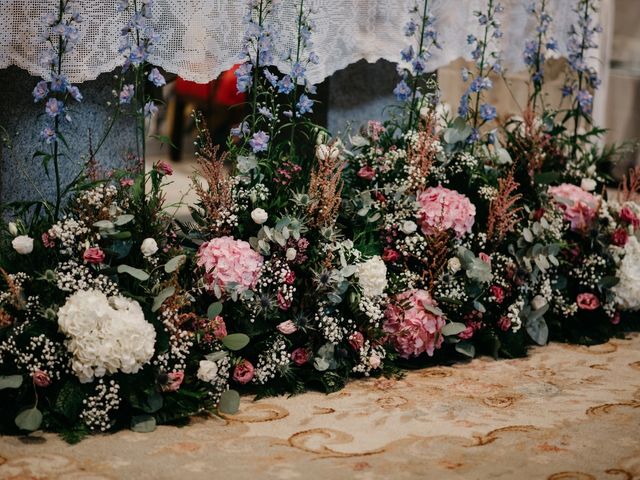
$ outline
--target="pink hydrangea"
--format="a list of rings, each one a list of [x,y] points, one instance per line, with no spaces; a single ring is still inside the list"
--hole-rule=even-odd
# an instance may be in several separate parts
[[[446,230],[453,229],[459,239],[467,233],[471,232],[475,219],[476,209],[467,197],[455,191],[440,186],[429,188],[418,195],[419,213],[418,213],[420,225],[422,230],[425,235],[430,235],[440,230]]]
[[[444,339],[441,331],[445,324],[445,319],[441,316],[435,314],[427,308],[438,306],[426,290],[410,290],[397,296],[395,303],[389,304],[385,312],[385,322],[383,328],[393,346],[404,359],[413,356],[418,356],[424,352],[432,356],[435,350],[440,347]]]
[[[566,183],[555,187],[551,187],[547,190],[554,200],[564,212],[564,220],[571,222],[571,230],[583,230],[589,225],[596,216],[599,205],[598,199],[592,194],[575,185]]]
[[[233,287],[238,293],[254,288],[259,277],[263,262],[263,257],[252,249],[249,243],[241,240],[236,240],[228,236],[224,236],[212,240],[203,244],[200,248],[197,255],[197,265],[204,268],[206,273],[205,277],[208,288],[212,290],[217,284],[223,292]]]

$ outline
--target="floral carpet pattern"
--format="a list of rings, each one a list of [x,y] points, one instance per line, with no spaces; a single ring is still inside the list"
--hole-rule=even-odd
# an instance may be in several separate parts
[[[151,435],[128,431],[89,438],[77,445],[69,446],[54,435],[26,438],[0,437],[0,479],[140,479],[203,478],[301,479],[308,478],[355,479],[464,478],[578,480],[640,478],[640,334],[624,339],[616,339],[595,347],[555,344],[534,350],[529,358],[502,361],[480,358],[466,364],[413,371],[400,380],[372,379],[351,382],[345,390],[329,395],[311,393],[289,398],[271,398],[254,402],[245,397],[238,415],[195,419],[185,428],[161,427]]]

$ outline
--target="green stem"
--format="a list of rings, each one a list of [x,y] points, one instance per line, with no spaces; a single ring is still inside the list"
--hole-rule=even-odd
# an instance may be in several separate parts
[[[535,72],[536,73],[540,72],[541,66],[540,58],[542,49],[543,34],[542,27],[538,33],[538,41],[536,57]],[[532,105],[534,114],[536,110],[537,100],[542,90],[542,78],[534,80],[534,91],[532,101]],[[545,13],[546,0],[541,0],[541,10],[540,15],[541,23]],[[544,102],[542,106],[544,108]]]
[[[571,159],[575,158],[577,151],[578,131],[580,122],[581,112],[579,103],[576,97],[575,103],[574,120],[574,130],[572,140],[572,154]],[[580,50],[580,58],[583,59],[586,48],[586,27],[589,14],[589,0],[584,0],[584,6],[585,4],[582,32],[582,38]],[[582,71],[578,71],[578,86],[576,96],[582,89],[584,76]]]
[[[291,109],[293,113],[291,120],[290,147],[290,158],[293,159],[295,147],[294,149],[295,130],[296,126],[295,106],[297,98],[298,86],[297,77],[294,81],[294,86]],[[297,44],[295,63],[299,62],[300,58],[302,39],[301,34],[302,28],[304,0],[300,0],[300,5],[298,21]]]
[[[485,57],[486,53],[488,38],[488,34],[491,23],[493,19],[493,0],[489,0],[488,12],[487,19],[487,23],[485,27],[483,40],[482,51],[479,68],[479,78],[483,78],[484,76]],[[479,107],[481,96],[481,90],[479,90],[476,95],[476,99],[475,103],[473,123],[474,130],[478,129],[478,123]]]
[[[53,155],[56,189],[56,200],[54,214],[56,221],[59,217],[62,200],[62,192],[59,159],[59,144],[58,139],[60,126],[59,115],[56,115],[54,122],[54,128],[56,137],[53,148]],[[63,50],[64,46],[62,36],[58,36],[58,51],[57,74],[61,76],[62,66]],[[60,0],[59,2],[58,23],[62,22],[65,8],[65,4],[64,0]]]
[[[413,83],[413,88],[410,112],[409,118],[408,129],[413,129],[413,121],[414,113],[416,108],[417,92],[419,76],[415,75]],[[424,46],[424,36],[427,20],[428,4],[428,0],[424,0],[423,14],[422,17],[421,34],[420,38],[418,56],[420,56],[423,54]]]
[[[255,45],[256,51],[256,63],[253,72],[253,81],[252,104],[252,132],[255,133],[257,126],[257,114],[258,92],[258,86],[260,70],[260,54],[259,43]],[[265,0],[260,0],[258,15],[258,24],[261,31],[263,26],[264,2]]]

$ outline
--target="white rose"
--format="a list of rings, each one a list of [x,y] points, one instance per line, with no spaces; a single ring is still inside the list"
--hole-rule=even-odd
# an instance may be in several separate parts
[[[583,178],[581,182],[581,188],[584,190],[588,192],[594,191],[597,185],[596,181],[592,179],[588,178]]]
[[[199,368],[197,374],[197,376],[200,380],[211,383],[215,382],[217,380],[218,372],[218,367],[217,363],[207,360],[203,360],[199,362]]]
[[[450,258],[447,264],[448,268],[451,273],[457,273],[462,267],[460,260],[456,257],[452,257],[454,258]]]
[[[404,222],[403,223],[400,228],[401,232],[407,235],[409,235],[413,233],[417,230],[417,224],[414,222],[409,220]]]
[[[11,235],[15,237],[16,236],[18,235],[18,230],[17,226],[14,222],[10,222],[8,225],[8,229]]]
[[[154,255],[158,250],[158,245],[154,238],[146,238],[142,243],[140,250],[145,257],[148,257]]]
[[[356,275],[365,297],[375,297],[383,294],[387,286],[387,281],[386,277],[387,271],[386,265],[380,256],[375,256],[358,265],[357,266]]]
[[[264,209],[260,208],[255,208],[251,213],[251,217],[254,222],[259,225],[263,224],[267,221],[268,217],[268,214]]]
[[[297,252],[295,248],[288,248],[286,251],[286,260],[288,261],[292,261],[296,258],[297,254]]]
[[[32,253],[34,245],[34,239],[28,236],[22,235],[17,237],[13,239],[12,244],[13,247],[16,252],[22,255],[26,255]]]

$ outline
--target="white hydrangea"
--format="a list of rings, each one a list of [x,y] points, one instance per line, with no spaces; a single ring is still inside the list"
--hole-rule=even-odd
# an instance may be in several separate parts
[[[618,267],[617,275],[619,282],[612,290],[615,295],[617,305],[623,310],[634,311],[640,309],[640,243],[636,237],[632,235],[627,242],[624,249],[624,255]]]
[[[363,291],[364,296],[371,297],[382,295],[387,285],[387,277],[386,279],[387,269],[385,264],[380,256],[374,256],[364,262],[358,264],[356,274],[360,285]]]
[[[70,296],[65,304],[58,312],[58,323],[60,330],[68,337],[65,343],[68,350],[72,356],[71,367],[82,383],[88,383],[95,377],[101,377],[108,373],[112,374],[118,371],[129,374],[138,372],[153,356],[156,333],[154,327],[146,321],[141,306],[135,301],[120,296],[108,297],[102,292],[95,290],[81,290]]]

